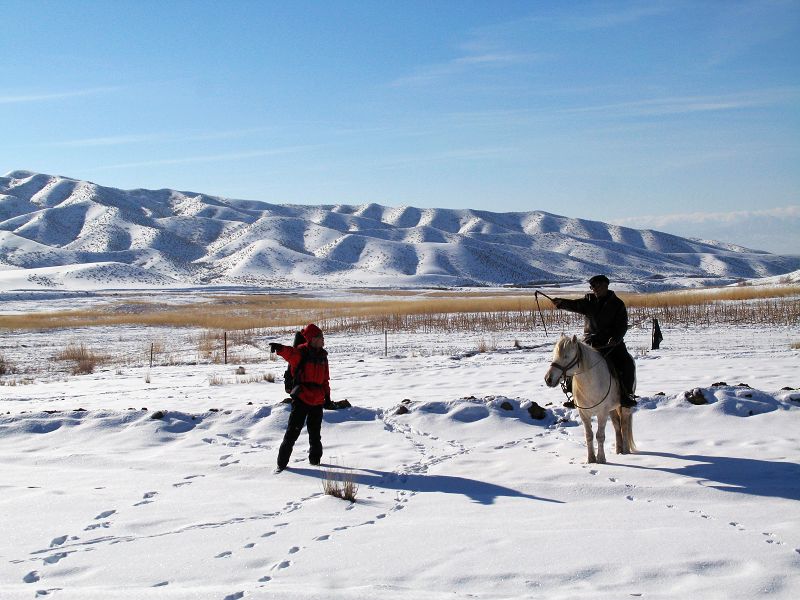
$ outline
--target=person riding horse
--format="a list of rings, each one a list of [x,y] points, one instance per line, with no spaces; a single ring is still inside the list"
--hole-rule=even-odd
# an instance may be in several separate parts
[[[584,342],[601,352],[617,372],[620,384],[620,404],[624,407],[631,407],[637,405],[633,394],[635,387],[635,364],[624,343],[624,337],[628,327],[627,309],[623,301],[612,291],[608,290],[609,280],[605,275],[595,275],[588,281],[592,292],[579,299],[574,300],[556,297],[551,300],[556,308],[581,314],[585,316],[584,333]]]

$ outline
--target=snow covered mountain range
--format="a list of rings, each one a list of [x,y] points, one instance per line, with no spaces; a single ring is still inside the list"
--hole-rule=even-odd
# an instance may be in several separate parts
[[[278,287],[301,285],[352,286],[405,286],[516,285],[576,282],[600,272],[638,288],[731,282],[743,278],[774,277],[800,269],[800,257],[781,256],[720,242],[692,240],[650,230],[639,230],[593,221],[564,217],[540,211],[501,213],[480,210],[426,209],[364,205],[284,205],[229,199],[172,190],[122,190],[64,177],[15,170],[0,178],[0,280],[14,281],[22,287],[64,287],[87,288],[209,285],[260,285]]]

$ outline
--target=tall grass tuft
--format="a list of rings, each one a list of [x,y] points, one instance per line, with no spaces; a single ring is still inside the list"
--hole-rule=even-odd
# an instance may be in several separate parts
[[[109,357],[95,352],[82,343],[80,344],[70,344],[60,352],[55,355],[55,360],[70,361],[74,363],[70,372],[74,375],[93,373],[97,365],[107,361]]]
[[[352,503],[356,502],[357,494],[359,487],[355,480],[354,474],[351,470],[333,469],[325,469],[322,484],[324,493],[341,499],[350,501]]]

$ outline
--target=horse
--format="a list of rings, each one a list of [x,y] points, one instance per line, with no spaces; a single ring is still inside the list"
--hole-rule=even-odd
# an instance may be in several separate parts
[[[553,353],[553,360],[544,378],[548,387],[554,387],[569,376],[572,376],[572,392],[583,423],[588,453],[587,463],[606,463],[604,448],[606,422],[610,414],[616,435],[616,454],[626,454],[635,452],[631,409],[620,407],[619,384],[601,353],[579,340],[575,337],[562,336],[556,344]],[[597,452],[595,453],[591,420],[593,416],[597,416]]]

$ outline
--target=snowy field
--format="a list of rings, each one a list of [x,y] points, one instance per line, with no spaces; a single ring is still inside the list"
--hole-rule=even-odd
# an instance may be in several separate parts
[[[800,598],[800,374],[800,331],[789,327],[676,329],[663,322],[663,348],[649,351],[649,329],[632,329],[626,341],[637,357],[640,403],[633,416],[637,455],[615,455],[612,428],[608,425],[608,465],[584,464],[586,452],[577,412],[562,408],[563,394],[543,384],[556,334],[533,333],[389,335],[386,357],[383,336],[327,335],[334,400],[349,399],[354,408],[325,412],[323,466],[311,467],[306,460],[307,440],[302,433],[287,471],[274,475],[275,457],[289,414],[281,379],[284,366],[259,349],[271,341],[291,342],[289,336],[263,339],[251,348],[244,376],[234,374],[237,364],[191,364],[198,332],[127,327],[36,333],[3,333],[0,353],[21,372],[3,377],[0,396],[0,598],[108,599],[369,598],[435,599],[456,598]],[[90,375],[72,375],[51,356],[73,342],[125,358]],[[347,470],[359,485],[355,504],[322,493],[325,471]],[[156,341],[171,354],[170,364],[148,367],[145,349]],[[710,404],[695,407],[684,399],[684,392],[698,387]],[[525,409],[532,400],[549,409],[545,420],[534,421]],[[407,398],[408,414],[395,414]]]

